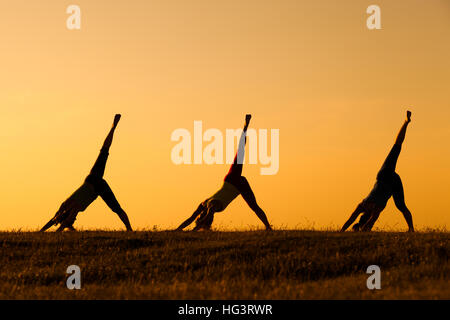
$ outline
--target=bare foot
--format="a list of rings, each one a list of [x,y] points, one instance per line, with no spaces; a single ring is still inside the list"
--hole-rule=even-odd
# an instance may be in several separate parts
[[[247,114],[245,120],[245,127],[244,125],[245,131],[249,125],[251,118],[252,117],[251,114]]]
[[[121,114],[116,114],[114,120],[114,126],[118,126],[117,125],[119,122],[121,118]]]

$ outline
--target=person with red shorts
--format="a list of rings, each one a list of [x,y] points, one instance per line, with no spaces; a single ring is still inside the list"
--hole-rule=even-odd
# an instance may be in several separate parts
[[[255,213],[265,226],[266,230],[272,230],[265,213],[258,205],[254,194],[246,178],[242,174],[245,150],[247,129],[252,115],[246,115],[245,124],[239,143],[238,149],[232,165],[228,173],[225,177],[222,187],[213,195],[201,203],[192,215],[177,228],[177,230],[182,230],[191,224],[192,222],[197,221],[194,230],[210,230],[215,213],[224,211],[227,206],[237,197],[241,195],[248,205]]]

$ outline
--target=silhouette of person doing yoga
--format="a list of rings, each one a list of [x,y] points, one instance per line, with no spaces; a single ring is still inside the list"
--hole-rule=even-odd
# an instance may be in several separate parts
[[[128,231],[132,231],[132,229],[127,215],[120,205],[108,184],[103,178],[110,147],[112,143],[114,132],[122,115],[118,114],[115,116],[113,125],[108,135],[105,140],[98,157],[90,173],[86,178],[82,186],[75,191],[67,200],[63,202],[61,206],[55,215],[40,231],[44,231],[55,225],[59,225],[58,231],[62,231],[66,228],[73,231],[75,230],[73,224],[79,212],[83,212],[99,195],[102,198],[112,211],[116,213],[125,225]]]
[[[358,222],[352,227],[356,231],[370,231],[381,213],[386,206],[389,199],[392,195],[396,206],[402,213],[408,225],[410,233],[414,231],[412,216],[405,203],[404,192],[402,181],[400,177],[395,171],[398,158],[399,157],[402,145],[405,139],[407,127],[411,121],[411,112],[408,111],[406,120],[401,128],[394,145],[377,176],[377,181],[368,197],[361,202],[341,229],[341,232],[345,231],[357,218],[362,212],[363,214]]]
[[[249,206],[263,223],[268,231],[272,229],[264,212],[257,203],[253,192],[246,178],[242,174],[246,140],[247,129],[252,115],[246,115],[245,125],[239,143],[238,150],[230,169],[224,180],[222,187],[212,196],[201,203],[193,214],[176,229],[182,230],[191,224],[196,219],[196,225],[194,230],[210,230],[215,213],[221,212],[240,194]]]

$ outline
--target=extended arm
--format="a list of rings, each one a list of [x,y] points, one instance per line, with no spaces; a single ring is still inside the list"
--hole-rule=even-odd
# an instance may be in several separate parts
[[[353,224],[353,223],[363,211],[363,209],[361,204],[358,205],[358,206],[344,225],[341,230],[341,232],[343,232],[347,230],[349,226]]]
[[[50,228],[54,225],[55,225],[55,222],[53,217],[40,231],[40,232],[44,232]]]
[[[203,204],[204,203],[201,203],[192,215],[192,216],[187,219],[175,230],[180,231],[181,231],[188,226],[193,222],[194,222],[197,217],[202,213],[205,208]]]
[[[54,216],[40,231],[43,232],[50,228],[54,225],[57,225],[58,223],[62,223],[68,216],[73,214],[73,212],[79,213],[79,209],[76,202],[71,198],[68,199],[62,203],[60,207]]]

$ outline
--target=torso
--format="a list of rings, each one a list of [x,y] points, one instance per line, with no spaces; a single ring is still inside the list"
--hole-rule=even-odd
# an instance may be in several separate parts
[[[72,199],[76,201],[80,206],[80,212],[84,211],[98,196],[98,194],[95,190],[94,186],[88,182],[84,182],[83,185],[78,188],[70,197]]]
[[[240,193],[238,189],[230,183],[229,183],[225,181],[224,182],[222,186],[214,195],[207,199],[210,200],[215,200],[220,202],[222,206],[221,211],[223,211]]]
[[[368,195],[364,201],[374,202],[377,206],[382,207],[384,208],[387,204],[388,200],[389,200],[393,193],[393,184],[390,178],[391,177],[385,178],[385,177],[377,180],[372,190],[369,195]]]

